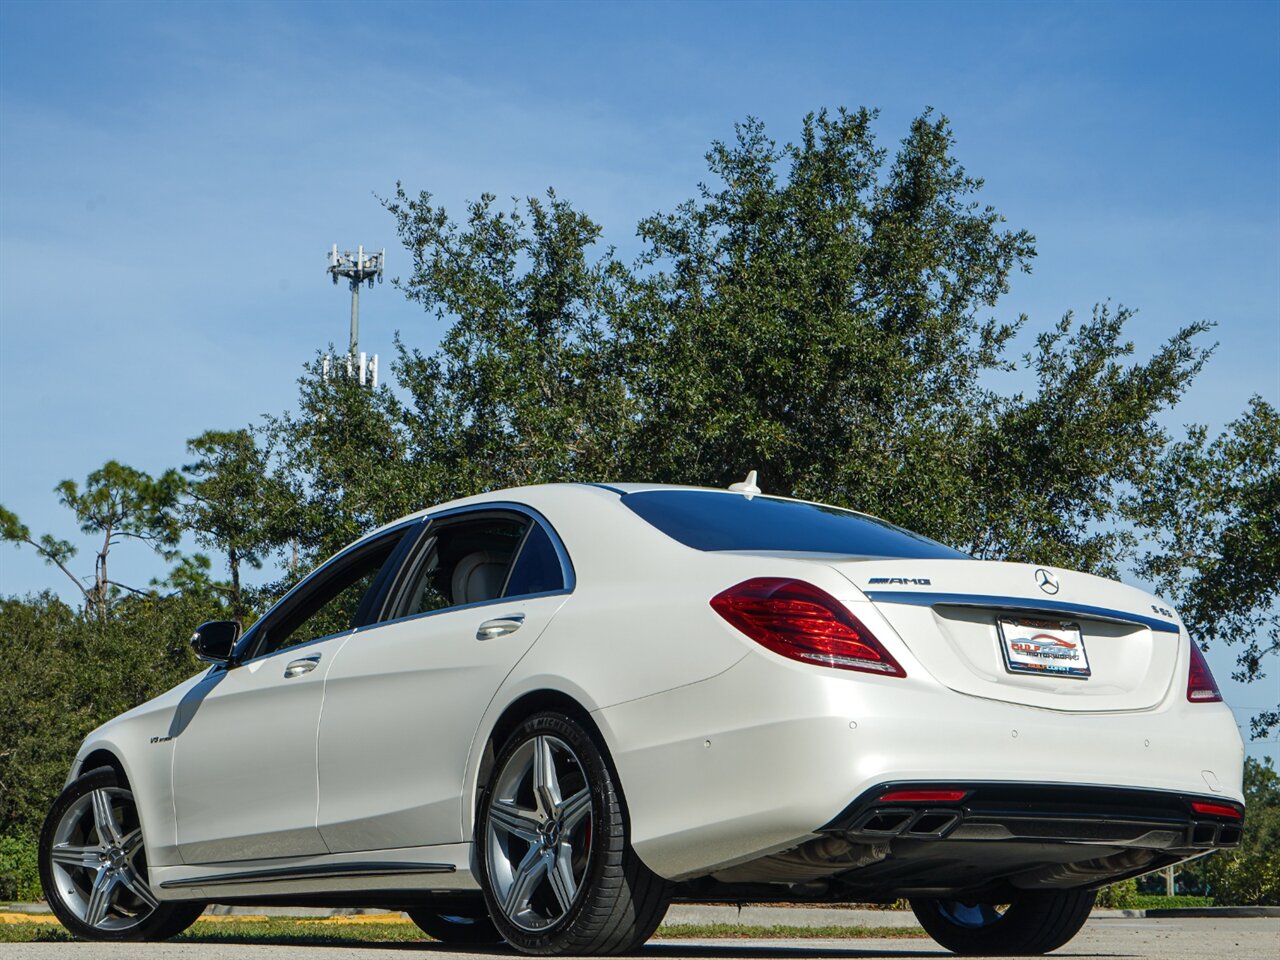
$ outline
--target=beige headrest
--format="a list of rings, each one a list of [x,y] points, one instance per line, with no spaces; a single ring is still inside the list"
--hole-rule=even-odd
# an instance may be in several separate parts
[[[455,567],[452,577],[452,597],[455,605],[479,602],[498,598],[502,588],[507,566],[506,560],[502,555],[489,551],[477,551],[462,558]]]

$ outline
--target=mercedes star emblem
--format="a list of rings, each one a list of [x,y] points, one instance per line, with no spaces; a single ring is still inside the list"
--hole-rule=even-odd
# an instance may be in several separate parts
[[[1058,579],[1052,572],[1044,568],[1038,568],[1034,574],[1036,582],[1043,591],[1048,594],[1056,594],[1060,588]]]

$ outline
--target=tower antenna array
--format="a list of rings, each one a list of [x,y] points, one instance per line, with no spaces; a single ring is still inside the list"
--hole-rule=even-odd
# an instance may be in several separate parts
[[[362,284],[367,283],[371,289],[375,281],[382,283],[385,257],[385,249],[375,253],[366,254],[361,244],[354,255],[349,250],[340,252],[334,243],[328,255],[328,272],[336,286],[340,277],[348,280],[352,296],[351,307],[349,358],[355,359],[358,352],[359,318],[359,291]]]

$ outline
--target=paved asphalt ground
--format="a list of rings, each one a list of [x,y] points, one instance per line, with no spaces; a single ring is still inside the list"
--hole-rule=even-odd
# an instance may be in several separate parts
[[[1092,919],[1072,942],[1051,956],[1091,960],[1148,960],[1276,960],[1280,955],[1280,918],[1199,918],[1153,919],[1098,918]],[[0,960],[134,960],[302,960],[306,958],[372,960],[399,957],[409,953],[441,960],[514,956],[507,951],[461,952],[430,942],[419,944],[393,944],[365,947],[230,945],[203,943],[120,944],[62,943],[0,943]],[[953,956],[927,940],[769,940],[653,941],[638,955],[643,960],[857,960],[946,957]]]

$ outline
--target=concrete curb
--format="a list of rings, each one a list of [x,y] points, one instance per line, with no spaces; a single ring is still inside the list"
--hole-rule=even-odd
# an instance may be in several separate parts
[[[1178,917],[1191,918],[1280,918],[1280,907],[1272,906],[1231,906],[1227,907],[1162,908],[1143,911],[1148,918],[1174,918]]]

